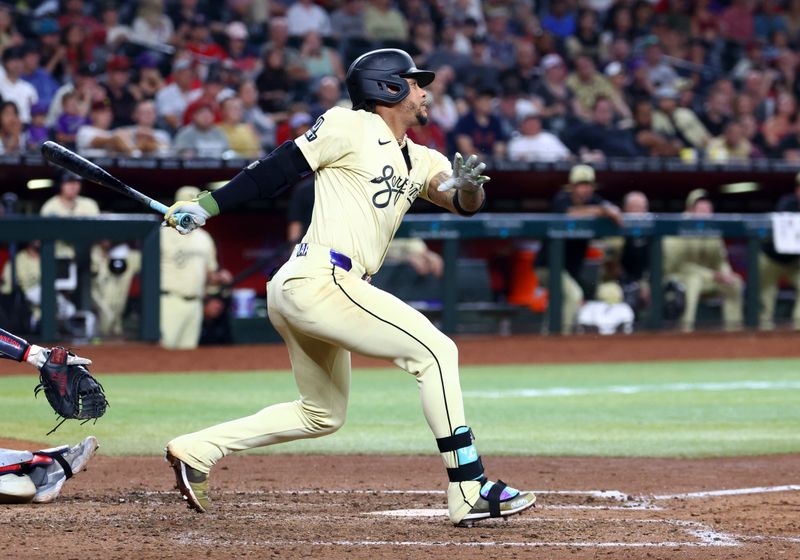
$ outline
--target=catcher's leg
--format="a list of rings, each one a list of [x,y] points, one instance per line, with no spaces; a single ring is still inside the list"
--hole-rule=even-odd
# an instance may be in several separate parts
[[[42,450],[34,452],[34,462],[38,461],[30,471],[29,475],[36,486],[36,494],[32,502],[39,503],[46,503],[55,500],[59,495],[64,483],[86,467],[89,461],[93,456],[98,446],[95,436],[89,436],[79,443],[72,447],[66,445],[59,447]]]
[[[29,503],[36,493],[36,487],[26,472],[27,466],[35,458],[31,452],[6,449],[0,449],[0,504],[7,504]]]

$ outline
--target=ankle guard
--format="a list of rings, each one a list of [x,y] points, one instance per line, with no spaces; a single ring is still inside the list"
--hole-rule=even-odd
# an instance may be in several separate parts
[[[440,453],[456,452],[458,466],[454,468],[446,468],[450,482],[481,481],[485,479],[481,458],[477,453],[474,444],[474,436],[471,429],[465,425],[455,429],[452,436],[436,439]]]

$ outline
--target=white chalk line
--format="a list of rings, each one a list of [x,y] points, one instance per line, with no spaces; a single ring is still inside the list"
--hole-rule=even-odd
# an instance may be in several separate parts
[[[658,500],[679,499],[693,499],[723,496],[756,494],[780,492],[800,491],[800,485],[784,485],[782,486],[773,486],[717,490],[672,494],[658,495],[652,496],[652,499]]]
[[[498,391],[467,391],[463,392],[464,397],[475,398],[494,399],[514,397],[531,398],[560,397],[566,397],[605,394],[613,394],[630,395],[644,393],[703,391],[713,392],[747,390],[800,390],[800,381],[735,381],[729,382],[672,383],[666,384],[619,385],[592,387],[554,387],[537,389],[533,388],[513,389]]]

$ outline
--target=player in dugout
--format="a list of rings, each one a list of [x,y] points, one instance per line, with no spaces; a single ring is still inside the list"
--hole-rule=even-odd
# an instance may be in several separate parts
[[[178,488],[190,507],[202,513],[209,508],[209,473],[216,463],[233,452],[299,439],[330,435],[344,424],[350,388],[351,352],[388,360],[417,378],[424,414],[447,469],[449,518],[455,525],[470,525],[477,520],[516,514],[534,505],[535,495],[487,478],[464,413],[456,344],[407,303],[371,285],[369,280],[380,268],[388,247],[403,218],[418,196],[461,216],[473,216],[486,205],[484,163],[456,154],[452,166],[440,152],[416,144],[405,136],[408,128],[428,121],[428,97],[424,88],[434,80],[434,72],[417,69],[408,53],[397,49],[379,49],[362,55],[351,64],[345,79],[354,110],[336,107],[325,112],[306,133],[246,167],[223,188],[172,205],[164,221],[184,234],[204,225],[209,218],[251,200],[276,196],[307,173],[315,172],[315,203],[310,227],[290,257],[267,284],[268,317],[287,344],[300,397],[295,401],[272,405],[248,416],[177,437],[166,445],[166,458],[175,471]],[[194,221],[186,228],[171,218],[176,213],[189,213]]]

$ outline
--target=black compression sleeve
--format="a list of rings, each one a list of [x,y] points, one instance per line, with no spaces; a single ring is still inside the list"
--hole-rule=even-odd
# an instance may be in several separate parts
[[[21,362],[25,357],[27,351],[30,346],[28,342],[0,328],[0,358],[11,359]]]
[[[256,199],[274,197],[290,186],[297,182],[302,176],[312,171],[301,151],[293,141],[287,141],[263,158],[249,165],[245,168],[223,187],[213,192],[212,196],[217,203],[221,212],[231,209],[245,202]]]

